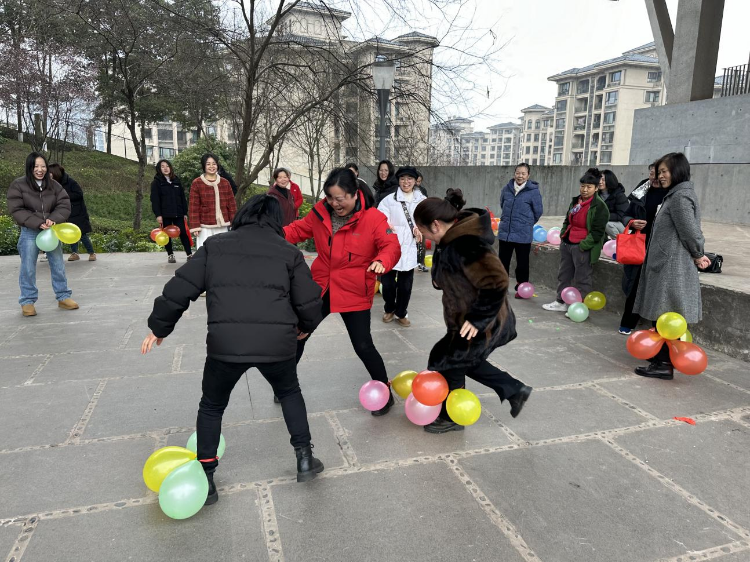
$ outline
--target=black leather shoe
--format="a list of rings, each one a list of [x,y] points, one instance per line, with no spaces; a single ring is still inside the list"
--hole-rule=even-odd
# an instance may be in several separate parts
[[[214,472],[213,471],[209,472],[205,472],[208,480],[209,488],[207,498],[204,505],[211,505],[216,503],[219,499],[218,493],[215,485],[213,480],[213,476]]]
[[[441,434],[453,431],[463,431],[465,427],[450,420],[448,420],[438,417],[435,421],[425,426],[424,425],[424,430],[429,433],[436,434]]]
[[[524,385],[517,393],[508,399],[508,400],[511,405],[511,415],[514,419],[520,414],[533,389],[531,386]]]
[[[670,363],[652,362],[646,367],[638,367],[634,369],[635,374],[645,377],[662,379],[665,380],[673,380],[673,367]]]
[[[324,470],[324,466],[322,462],[313,456],[312,445],[298,449],[295,449],[296,459],[297,457],[297,482],[305,482],[316,478],[317,474]]]
[[[379,410],[373,411],[370,413],[374,416],[382,416],[388,413],[392,406],[394,405],[395,401],[391,393],[389,399],[385,406]]]

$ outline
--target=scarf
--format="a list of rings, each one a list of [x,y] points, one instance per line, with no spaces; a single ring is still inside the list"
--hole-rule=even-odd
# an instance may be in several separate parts
[[[216,180],[212,182],[208,180],[204,174],[201,174],[200,179],[207,185],[213,187],[214,191],[215,199],[215,208],[216,226],[227,226],[228,224],[224,219],[221,211],[220,200],[219,185],[222,178],[217,174]]]

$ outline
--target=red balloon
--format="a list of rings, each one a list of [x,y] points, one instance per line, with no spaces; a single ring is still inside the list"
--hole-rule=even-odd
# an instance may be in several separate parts
[[[675,340],[669,342],[670,348],[670,359],[675,369],[687,375],[697,375],[703,372],[707,368],[708,360],[707,356],[703,349],[694,343]]]
[[[631,355],[637,359],[646,360],[652,358],[658,353],[665,341],[658,333],[647,330],[641,330],[633,333],[627,340],[627,348]]]
[[[164,232],[171,238],[175,238],[179,237],[180,233],[180,230],[178,226],[174,225],[169,225],[163,228]]]
[[[427,239],[425,241],[425,247],[428,251],[429,250],[432,248],[432,241]]]
[[[150,236],[151,240],[155,242],[156,241],[156,237],[161,231],[162,233],[162,228],[155,228],[150,232]]]
[[[422,404],[428,406],[434,406],[442,403],[448,395],[449,391],[448,384],[444,377],[439,373],[435,371],[422,371],[413,379],[412,386],[412,393],[417,401]]]

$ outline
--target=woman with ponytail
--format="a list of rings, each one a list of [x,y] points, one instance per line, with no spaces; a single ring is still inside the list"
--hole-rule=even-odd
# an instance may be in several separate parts
[[[433,348],[429,357],[428,369],[438,371],[446,378],[450,390],[464,387],[466,376],[494,390],[502,400],[510,401],[512,418],[518,416],[533,389],[489,363],[487,359],[494,350],[516,338],[515,317],[507,299],[509,278],[498,256],[493,249],[494,236],[488,211],[481,209],[462,209],[465,204],[461,190],[448,189],[445,199],[430,197],[418,205],[414,213],[414,219],[417,227],[425,238],[436,243],[431,274],[433,286],[443,292],[443,304],[447,333]],[[425,432],[436,433],[463,430],[463,426],[457,424],[449,418],[444,402],[441,413],[435,422],[425,426]]]

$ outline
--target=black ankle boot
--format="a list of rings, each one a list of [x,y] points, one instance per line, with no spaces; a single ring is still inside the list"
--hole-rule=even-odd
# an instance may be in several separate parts
[[[382,416],[388,413],[392,406],[394,405],[395,401],[393,397],[392,392],[389,396],[389,399],[386,405],[382,408],[378,410],[370,412],[374,416]]]
[[[667,380],[673,380],[673,366],[669,363],[656,361],[658,362],[651,362],[648,367],[637,367],[634,372],[638,375],[651,378],[655,378]]]
[[[218,493],[213,479],[214,472],[213,470],[205,473],[207,477],[209,486],[207,498],[204,505],[211,505],[216,503],[219,499]]]
[[[524,384],[517,393],[508,399],[511,406],[511,415],[514,419],[519,415],[525,403],[528,399],[533,389],[533,388]]]
[[[324,466],[322,462],[313,456],[312,445],[296,449],[295,450],[297,461],[297,482],[305,482],[314,479],[318,474],[324,470]]]

